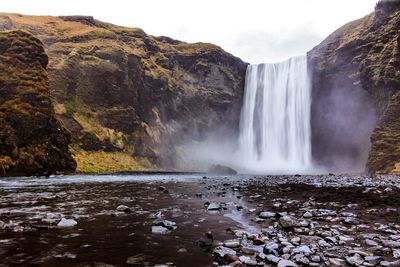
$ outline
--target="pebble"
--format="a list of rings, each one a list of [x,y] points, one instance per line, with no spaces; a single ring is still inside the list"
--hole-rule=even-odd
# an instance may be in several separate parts
[[[277,215],[275,214],[277,213],[268,211],[264,211],[260,213],[259,216],[259,217],[263,219],[268,219],[273,218]]]
[[[280,224],[282,228],[287,229],[292,228],[298,225],[298,222],[296,218],[292,216],[286,215],[279,218],[279,224]]]
[[[224,246],[228,248],[237,248],[241,246],[240,242],[238,241],[240,240],[228,240],[224,242]]]
[[[236,251],[230,248],[228,248],[223,246],[219,246],[215,248],[213,252],[215,254],[222,258],[226,257],[224,256],[227,255],[232,256],[236,256]]]
[[[58,222],[57,227],[63,228],[68,227],[72,227],[76,225],[77,225],[77,221],[73,220],[75,219],[69,219],[63,218]]]
[[[220,210],[221,208],[220,204],[218,203],[212,202],[214,203],[210,203],[207,208],[207,210],[211,211],[216,210]]]
[[[283,259],[279,261],[277,266],[280,267],[297,267],[298,265],[292,261]]]
[[[131,212],[131,210],[128,206],[124,205],[120,205],[115,209],[118,211],[123,212],[127,212],[125,213]]]
[[[153,234],[165,234],[169,233],[169,230],[166,228],[162,226],[152,226],[151,230]]]

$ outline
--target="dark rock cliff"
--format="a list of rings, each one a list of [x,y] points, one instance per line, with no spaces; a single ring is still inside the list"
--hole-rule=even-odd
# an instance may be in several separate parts
[[[212,133],[226,134],[237,131],[246,67],[245,63],[214,45],[203,43],[188,44],[166,37],[153,37],[136,28],[125,28],[101,22],[87,16],[41,17],[25,16],[14,14],[0,14],[0,29],[21,29],[31,32],[42,41],[49,56],[49,67],[50,87],[56,101],[56,111],[58,116],[72,133],[74,155],[78,163],[78,171],[89,172],[112,171],[111,166],[118,170],[175,168],[184,144],[204,140]]]
[[[313,74],[313,101],[312,108],[313,142],[313,153],[316,160],[321,164],[335,170],[362,171],[366,163],[368,171],[372,172],[391,173],[400,171],[400,45],[400,1],[396,0],[379,1],[373,13],[361,19],[348,23],[336,31],[308,53]]]
[[[75,170],[76,164],[68,150],[70,135],[63,126],[56,118],[50,96],[49,87],[49,82],[46,70],[48,59],[41,42],[30,34],[22,31],[0,32],[0,156],[0,176],[7,175],[47,175],[62,172],[71,172]]]

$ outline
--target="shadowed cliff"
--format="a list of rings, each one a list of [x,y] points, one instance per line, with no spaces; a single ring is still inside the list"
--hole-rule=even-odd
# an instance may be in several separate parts
[[[237,132],[246,66],[241,60],[227,53],[217,46],[204,43],[189,44],[166,37],[153,37],[136,28],[125,28],[98,21],[91,17],[79,16],[54,17],[46,16],[25,16],[13,14],[0,14],[0,29],[23,29],[32,33],[44,43],[49,57],[49,65],[50,89],[56,100],[56,111],[58,116],[72,133],[74,154],[78,164],[78,171],[89,172],[100,172],[143,169],[172,169],[176,167],[176,160],[180,158],[182,144],[202,141],[209,137],[210,133],[229,134]]]
[[[400,12],[400,1],[396,0],[379,1],[373,13],[361,19],[348,23],[336,31],[308,53],[311,62],[313,75],[313,95],[312,114],[313,136],[313,154],[318,163],[334,170],[345,171],[363,171],[366,165],[368,171],[375,173],[391,173],[400,171],[400,54],[399,50],[400,44],[399,30]]]
[[[0,175],[47,175],[60,172],[71,172],[75,170],[76,164],[68,150],[70,135],[59,121],[55,117],[54,111],[49,92],[49,83],[46,68],[48,60],[40,41],[27,32],[20,31],[0,32],[0,156]]]

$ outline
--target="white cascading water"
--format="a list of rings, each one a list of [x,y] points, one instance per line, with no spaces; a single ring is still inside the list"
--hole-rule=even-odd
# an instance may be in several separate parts
[[[270,173],[300,173],[308,172],[311,166],[311,135],[310,118],[311,96],[311,86],[306,55],[292,58],[283,62],[272,64],[265,64],[249,65],[246,73],[244,101],[241,114],[240,123],[239,152],[240,164],[245,172]]]

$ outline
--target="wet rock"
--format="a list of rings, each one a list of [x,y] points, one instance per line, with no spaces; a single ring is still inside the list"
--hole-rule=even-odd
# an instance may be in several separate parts
[[[269,254],[271,254],[278,255],[279,245],[278,243],[274,242],[270,242],[266,244],[264,248],[264,253],[268,255]]]
[[[279,218],[279,223],[282,228],[287,229],[289,229],[298,226],[298,222],[296,218],[292,216],[288,215],[286,215]]]
[[[237,248],[241,246],[240,242],[238,241],[240,240],[228,240],[224,242],[224,246],[228,248]]]
[[[314,255],[310,258],[312,262],[316,262],[317,263],[321,262],[321,257],[317,255]]]
[[[219,174],[232,175],[236,175],[237,173],[237,171],[230,167],[218,164],[216,164],[211,166],[208,172],[210,173]]]
[[[124,205],[119,205],[116,209],[117,211],[124,212],[128,213],[132,211],[131,210],[128,206]]]
[[[257,261],[254,259],[248,256],[240,256],[239,258],[240,262],[241,262],[246,265],[251,266],[255,266],[257,265]]]
[[[298,265],[292,261],[284,259],[283,259],[279,261],[277,266],[280,267],[297,267]]]
[[[305,245],[303,245],[299,247],[293,249],[293,253],[301,253],[306,255],[310,255],[312,252],[309,246]]]
[[[185,248],[181,248],[176,252],[181,253],[186,253],[187,251],[187,249]]]
[[[256,245],[261,245],[265,244],[265,241],[262,239],[258,237],[255,237],[253,240],[253,244]]]
[[[377,265],[378,264],[382,261],[382,257],[378,256],[367,256],[363,259],[367,262],[373,265]]]
[[[345,261],[343,259],[335,258],[329,258],[329,263],[333,266],[345,266]]]
[[[310,212],[308,211],[304,213],[303,216],[305,218],[312,218],[313,216],[314,215]]]
[[[259,217],[263,219],[268,219],[273,218],[277,215],[275,214],[277,213],[268,211],[264,211],[260,213],[259,216]]]
[[[354,225],[359,225],[360,223],[360,221],[354,217],[345,217],[344,219],[343,217],[343,221],[345,224]]]
[[[169,229],[166,228],[162,226],[152,226],[151,230],[153,234],[166,234],[170,232]]]
[[[220,258],[224,258],[226,255],[231,256],[236,256],[237,254],[235,250],[222,246],[219,246],[214,249],[213,254],[219,256]]]
[[[173,230],[177,228],[176,223],[168,220],[163,220],[161,221],[157,221],[155,222],[155,226],[161,226],[168,229],[169,230]]]
[[[265,260],[270,263],[274,263],[277,264],[281,259],[281,258],[276,256],[272,254],[269,254],[265,256]]]
[[[212,246],[213,242],[213,234],[210,232],[206,232],[208,233],[205,233],[203,237],[200,238],[198,242],[200,247],[208,247]]]
[[[212,211],[216,211],[221,209],[221,205],[218,203],[212,202],[214,203],[210,203],[207,208],[207,210]]]
[[[68,227],[72,227],[76,225],[77,225],[77,221],[73,220],[75,219],[69,219],[63,218],[58,222],[57,227],[63,228]]]
[[[356,266],[361,265],[364,261],[362,257],[358,254],[356,254],[350,257],[347,257],[345,258],[347,263],[351,265],[352,266]]]
[[[299,263],[303,265],[309,265],[310,261],[305,255],[301,254],[296,254],[292,259],[294,262]]]
[[[145,255],[143,254],[136,254],[138,255],[131,256],[127,258],[126,263],[132,265],[137,265],[144,261],[145,259]]]
[[[375,247],[373,246],[378,246],[379,244],[373,240],[369,239],[366,239],[365,242],[366,245],[368,246]]]
[[[395,260],[397,261],[384,261],[380,262],[380,266],[387,267],[400,267],[400,260]]]
[[[383,246],[388,247],[393,249],[394,248],[400,248],[400,241],[387,240],[383,240],[382,242]]]

